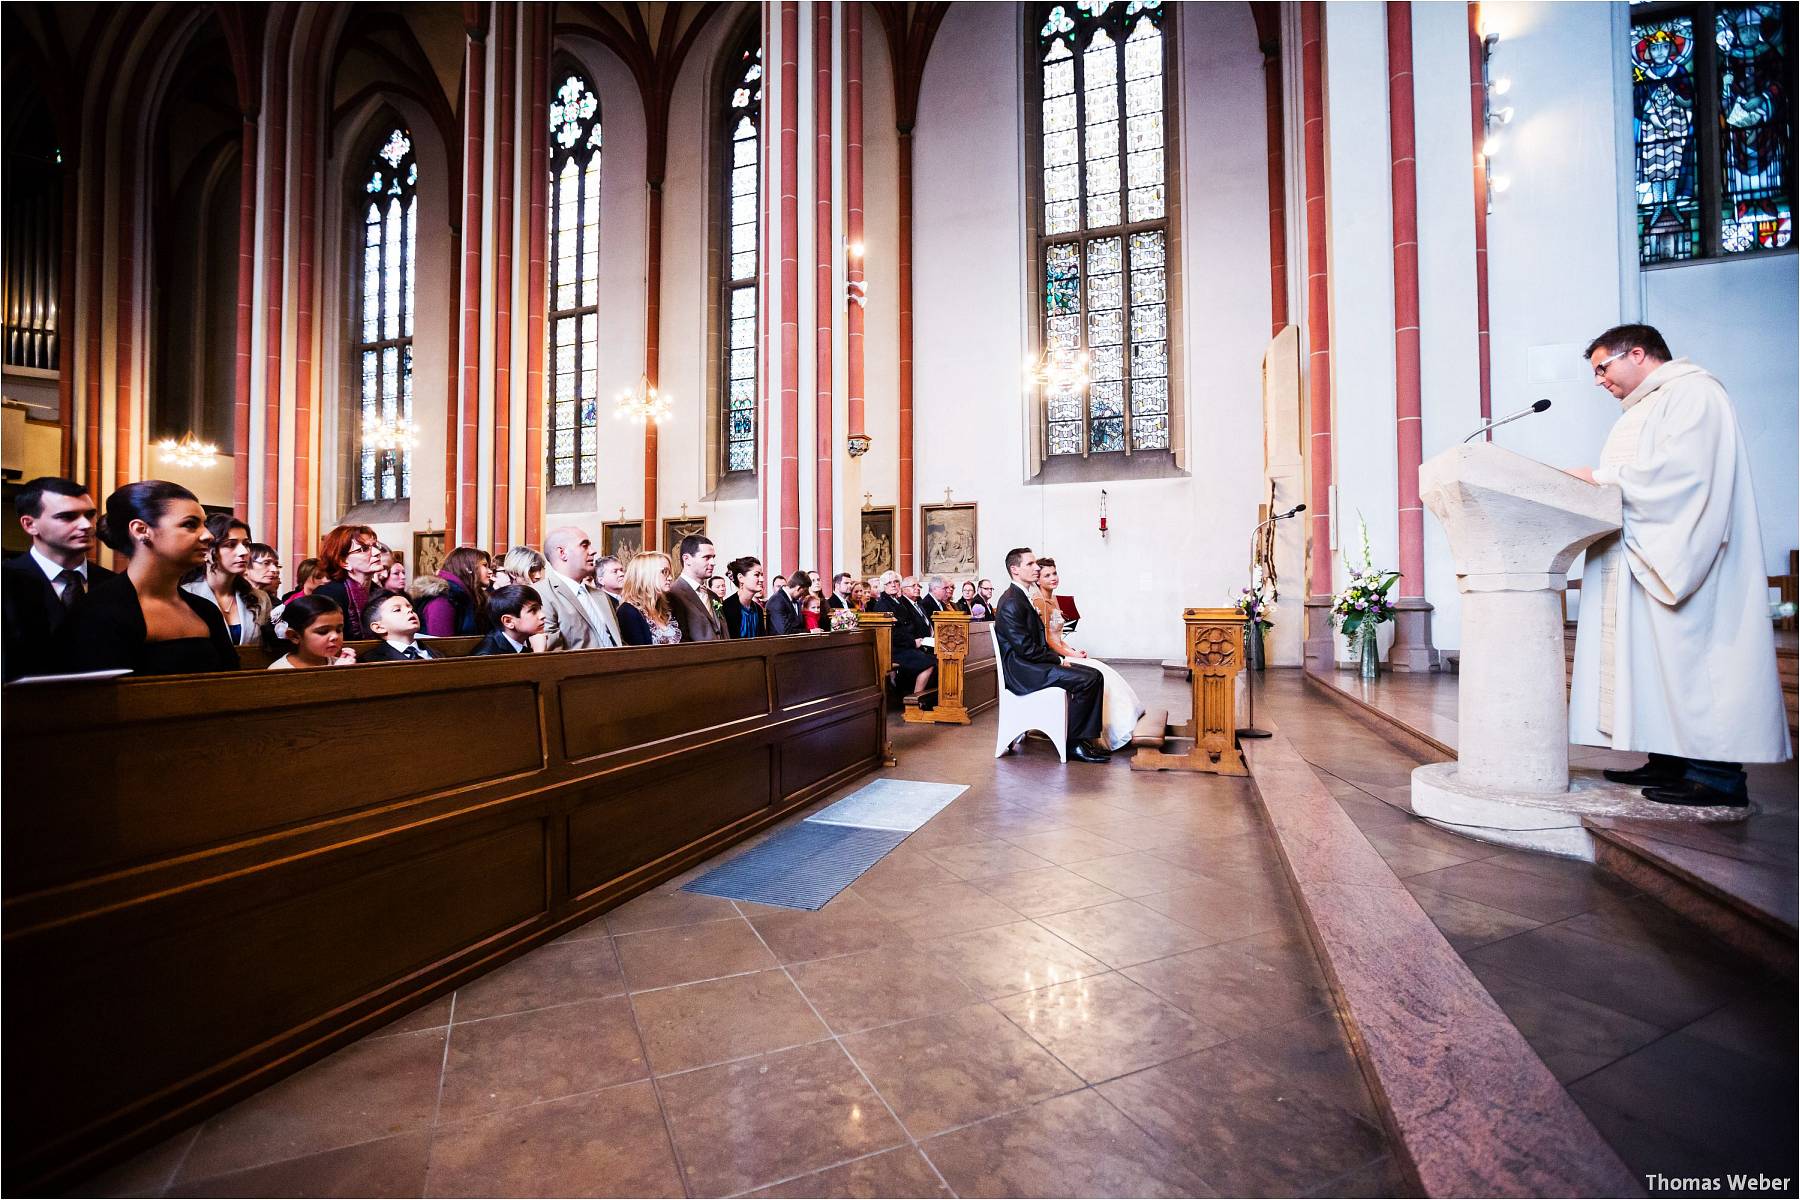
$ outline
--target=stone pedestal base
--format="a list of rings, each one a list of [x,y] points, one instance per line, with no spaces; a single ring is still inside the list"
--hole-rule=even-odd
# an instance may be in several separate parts
[[[1387,660],[1391,670],[1422,673],[1434,672],[1441,669],[1440,655],[1433,643],[1431,631],[1431,614],[1434,607],[1421,598],[1402,598],[1396,602],[1395,635],[1389,650]]]
[[[1487,842],[1592,862],[1595,858],[1594,842],[1581,821],[1586,816],[1625,817],[1681,823],[1741,822],[1752,813],[1752,808],[1670,806],[1646,800],[1639,789],[1610,783],[1597,770],[1573,769],[1567,792],[1523,792],[1469,783],[1459,775],[1457,762],[1419,766],[1412,774],[1411,794],[1413,810],[1417,815],[1456,834]]]
[[[1304,666],[1306,670],[1320,674],[1328,673],[1336,668],[1334,634],[1330,621],[1332,599],[1329,595],[1308,597],[1305,601],[1306,634],[1304,645]]]

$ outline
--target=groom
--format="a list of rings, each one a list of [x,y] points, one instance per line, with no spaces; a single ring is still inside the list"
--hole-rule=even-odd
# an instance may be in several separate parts
[[[1012,583],[996,603],[994,632],[998,640],[1007,689],[1021,695],[1055,686],[1068,692],[1068,753],[1081,762],[1102,763],[1110,759],[1110,750],[1097,741],[1102,726],[1103,676],[1094,668],[1066,662],[1048,648],[1044,626],[1026,589],[1037,581],[1039,569],[1033,552],[1028,547],[1010,550],[1005,561]]]

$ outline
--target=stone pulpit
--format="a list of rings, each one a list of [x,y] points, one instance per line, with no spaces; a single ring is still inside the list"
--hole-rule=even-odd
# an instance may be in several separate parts
[[[1427,765],[1412,773],[1413,811],[1470,837],[1592,859],[1591,845],[1580,825],[1581,812],[1617,812],[1598,773],[1585,773],[1571,792],[1562,596],[1569,566],[1585,548],[1621,527],[1621,495],[1616,487],[1592,485],[1554,468],[1489,444],[1465,444],[1437,455],[1420,466],[1420,498],[1444,526],[1454,560],[1462,608],[1457,762]],[[1581,802],[1579,792],[1593,792],[1597,808]]]

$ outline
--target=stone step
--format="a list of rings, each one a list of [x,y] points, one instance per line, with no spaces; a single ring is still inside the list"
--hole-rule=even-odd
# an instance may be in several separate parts
[[[1177,676],[1184,680],[1188,679],[1190,675],[1190,669],[1185,659],[1169,659],[1162,661],[1161,666],[1165,675]]]
[[[1796,975],[1797,924],[1800,920],[1795,847],[1750,838],[1751,827],[1691,826],[1683,823],[1595,817],[1584,821],[1594,841],[1597,865],[1613,872],[1762,964],[1791,979]]]

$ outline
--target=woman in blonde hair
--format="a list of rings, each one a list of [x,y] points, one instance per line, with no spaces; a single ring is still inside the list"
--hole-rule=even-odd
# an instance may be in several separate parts
[[[674,644],[681,640],[680,628],[674,620],[667,596],[672,580],[670,557],[659,552],[641,550],[626,567],[621,603],[617,613],[621,632],[626,644],[633,646]]]

